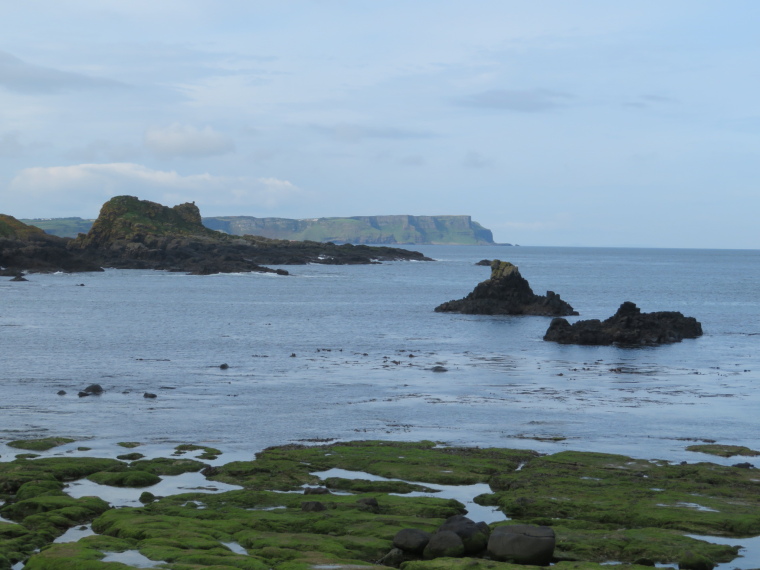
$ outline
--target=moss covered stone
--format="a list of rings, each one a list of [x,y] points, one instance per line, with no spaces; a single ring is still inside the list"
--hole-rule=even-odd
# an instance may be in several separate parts
[[[49,437],[49,438],[22,440],[16,440],[8,442],[7,445],[11,447],[33,451],[45,451],[64,444],[72,443],[77,440],[61,437]]]
[[[760,456],[760,452],[751,449],[743,446],[712,444],[701,444],[697,445],[691,445],[686,448],[687,451],[699,452],[722,457],[743,456],[750,456],[748,457]]]

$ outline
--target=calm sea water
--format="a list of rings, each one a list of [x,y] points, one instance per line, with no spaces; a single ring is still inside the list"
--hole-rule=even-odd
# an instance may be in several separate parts
[[[529,448],[549,452],[568,449],[608,451],[649,458],[721,461],[684,450],[697,438],[757,448],[760,374],[760,251],[749,251],[430,246],[417,248],[438,261],[388,263],[370,266],[294,266],[290,277],[255,274],[199,276],[143,271],[108,271],[98,274],[32,275],[27,283],[0,282],[0,389],[0,441],[57,434],[88,440],[91,447],[128,439],[162,445],[202,441],[247,456],[267,446],[310,439],[428,439],[454,444]],[[674,345],[638,349],[562,346],[541,341],[550,319],[541,317],[498,317],[437,314],[432,311],[440,302],[462,297],[490,273],[474,262],[497,257],[517,264],[536,292],[556,291],[586,318],[607,318],[627,299],[645,311],[676,310],[701,321],[706,335]],[[93,382],[107,389],[100,397],[77,398],[77,392]],[[157,399],[144,399],[143,392],[157,393]],[[0,444],[3,458],[14,452]],[[444,366],[448,372],[432,372],[433,366]]]

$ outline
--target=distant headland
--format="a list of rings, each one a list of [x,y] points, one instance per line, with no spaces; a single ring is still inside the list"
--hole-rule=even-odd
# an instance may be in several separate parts
[[[491,230],[485,228],[467,215],[429,216],[390,215],[382,216],[329,217],[308,219],[262,218],[243,216],[202,217],[202,222],[207,228],[233,235],[254,235],[274,239],[358,244],[423,245],[495,245]],[[21,219],[25,223],[43,229],[46,233],[63,237],[75,237],[80,233],[87,233],[95,220],[78,218]]]

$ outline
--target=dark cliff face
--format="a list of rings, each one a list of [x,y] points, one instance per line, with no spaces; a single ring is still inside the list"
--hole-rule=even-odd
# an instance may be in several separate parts
[[[61,271],[65,272],[76,271],[101,271],[100,266],[88,260],[83,256],[69,250],[67,246],[70,240],[46,234],[38,228],[24,224],[11,216],[0,214],[0,275],[17,275],[23,271],[44,273]]]
[[[491,277],[477,285],[473,291],[465,298],[444,303],[436,308],[435,312],[454,312],[470,314],[563,316],[577,314],[572,307],[551,290],[544,296],[535,295],[528,282],[521,276],[517,267],[511,263],[494,260],[491,264]]]
[[[597,319],[577,321],[571,325],[567,320],[560,318],[553,319],[543,339],[564,344],[638,346],[663,344],[679,342],[686,338],[697,338],[703,334],[701,325],[694,317],[686,317],[680,312],[665,312],[642,313],[633,302],[624,302],[613,316],[603,321]]]

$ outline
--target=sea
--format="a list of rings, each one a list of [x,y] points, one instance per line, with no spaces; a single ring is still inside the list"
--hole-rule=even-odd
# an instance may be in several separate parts
[[[481,246],[415,246],[435,261],[343,266],[319,265],[287,266],[290,276],[253,273],[195,276],[161,271],[113,270],[97,273],[27,275],[28,282],[0,281],[0,391],[0,457],[4,460],[18,452],[4,445],[5,441],[63,435],[96,450],[124,440],[167,446],[193,442],[223,449],[229,458],[251,458],[255,452],[274,445],[362,439],[432,441],[447,445],[524,448],[550,453],[567,449],[619,453],[641,458],[732,464],[744,458],[723,459],[686,450],[687,446],[706,441],[760,448],[760,250],[645,249]],[[674,344],[640,348],[559,345],[541,340],[552,319],[538,316],[478,316],[433,312],[438,303],[465,296],[491,272],[476,261],[497,258],[515,263],[537,294],[555,291],[581,314],[568,320],[610,317],[624,300],[636,303],[642,311],[679,311],[702,322],[704,336]],[[101,396],[78,397],[79,392],[95,382],[105,389]]]

